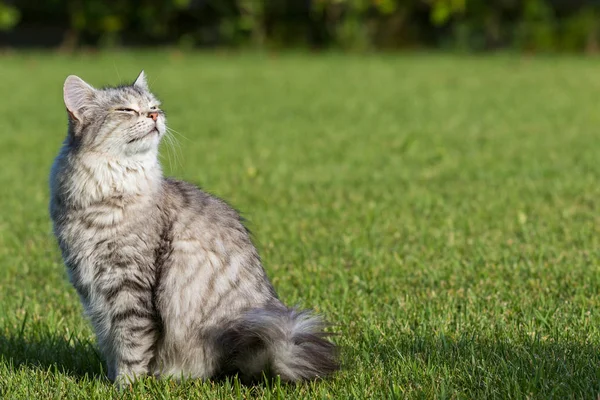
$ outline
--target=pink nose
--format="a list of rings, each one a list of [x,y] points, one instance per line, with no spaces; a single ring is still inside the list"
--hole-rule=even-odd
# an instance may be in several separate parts
[[[148,117],[154,119],[152,120],[156,121],[158,117],[158,112],[150,112],[149,114],[148,112]]]

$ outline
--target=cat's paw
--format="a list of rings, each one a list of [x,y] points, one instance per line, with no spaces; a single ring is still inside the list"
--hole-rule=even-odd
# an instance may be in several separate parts
[[[127,374],[118,374],[113,381],[114,385],[118,388],[116,389],[123,390],[129,388],[133,384],[135,380],[135,376],[131,376]]]
[[[121,390],[131,387],[135,381],[144,377],[148,375],[146,371],[137,371],[139,372],[131,371],[119,371],[116,376],[113,382],[115,386]]]

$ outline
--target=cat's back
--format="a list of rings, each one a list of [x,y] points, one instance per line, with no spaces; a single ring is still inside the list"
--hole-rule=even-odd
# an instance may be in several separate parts
[[[159,307],[166,324],[193,326],[201,329],[238,314],[244,308],[261,306],[276,296],[272,287],[264,272],[258,253],[251,240],[249,233],[244,226],[239,213],[225,202],[187,182],[166,178],[164,182],[165,203],[168,223],[166,227],[157,264],[162,279],[157,290]],[[174,315],[180,315],[179,310],[191,307],[196,307],[184,316],[171,320]],[[172,293],[178,293],[178,297],[173,298]]]
[[[238,251],[248,250],[254,251],[248,231],[243,224],[240,214],[232,207],[220,198],[208,193],[188,182],[171,178],[166,178],[163,183],[163,188],[170,227],[176,235],[174,239],[199,241],[212,250],[221,250],[228,252],[223,246],[235,246]]]

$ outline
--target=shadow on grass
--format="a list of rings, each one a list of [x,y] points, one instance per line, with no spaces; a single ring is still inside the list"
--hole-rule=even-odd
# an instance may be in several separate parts
[[[387,341],[378,345],[373,354],[383,363],[386,370],[398,371],[400,376],[397,383],[427,395],[446,393],[460,393],[470,398],[511,397],[517,395],[547,398],[569,398],[574,397],[596,398],[600,392],[600,346],[591,344],[567,342],[550,342],[547,338],[527,337],[512,341],[483,339],[475,337],[460,336],[456,338],[438,335],[430,337],[399,337],[395,342]]]
[[[104,381],[107,385],[111,385],[105,374],[106,368],[94,343],[89,341],[82,341],[74,335],[68,336],[57,333],[53,334],[49,332],[37,333],[32,337],[22,336],[4,336],[0,334],[0,362],[6,363],[10,369],[30,368],[68,375],[76,380],[93,379]],[[210,379],[214,383],[224,385],[232,385],[235,380],[243,387],[256,387],[267,388],[286,384],[275,377],[268,377],[264,376],[253,379],[243,379],[235,372],[222,373]],[[194,379],[188,380],[183,381],[194,381]]]
[[[26,335],[14,336],[6,336],[0,335],[0,358],[16,369],[23,367],[47,370],[68,375],[77,379],[90,378],[106,380],[105,367],[94,344],[88,341],[82,341],[74,335],[68,336],[58,333],[52,333],[47,332],[38,332],[30,337]]]

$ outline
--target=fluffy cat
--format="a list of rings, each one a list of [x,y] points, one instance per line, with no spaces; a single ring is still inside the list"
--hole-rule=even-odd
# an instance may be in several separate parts
[[[94,328],[100,349],[107,363],[109,378],[121,385],[143,375],[201,378],[237,373],[243,379],[258,379],[264,373],[278,375],[287,382],[328,376],[338,368],[336,348],[326,337],[323,320],[307,312],[287,308],[278,298],[264,271],[258,254],[238,213],[221,200],[185,182],[163,177],[158,158],[159,143],[166,131],[165,116],[156,97],[149,90],[143,71],[132,85],[95,89],[77,76],[69,76],[64,83],[64,100],[68,114],[68,134],[51,170],[50,181],[50,212],[54,229],[70,279]]]

